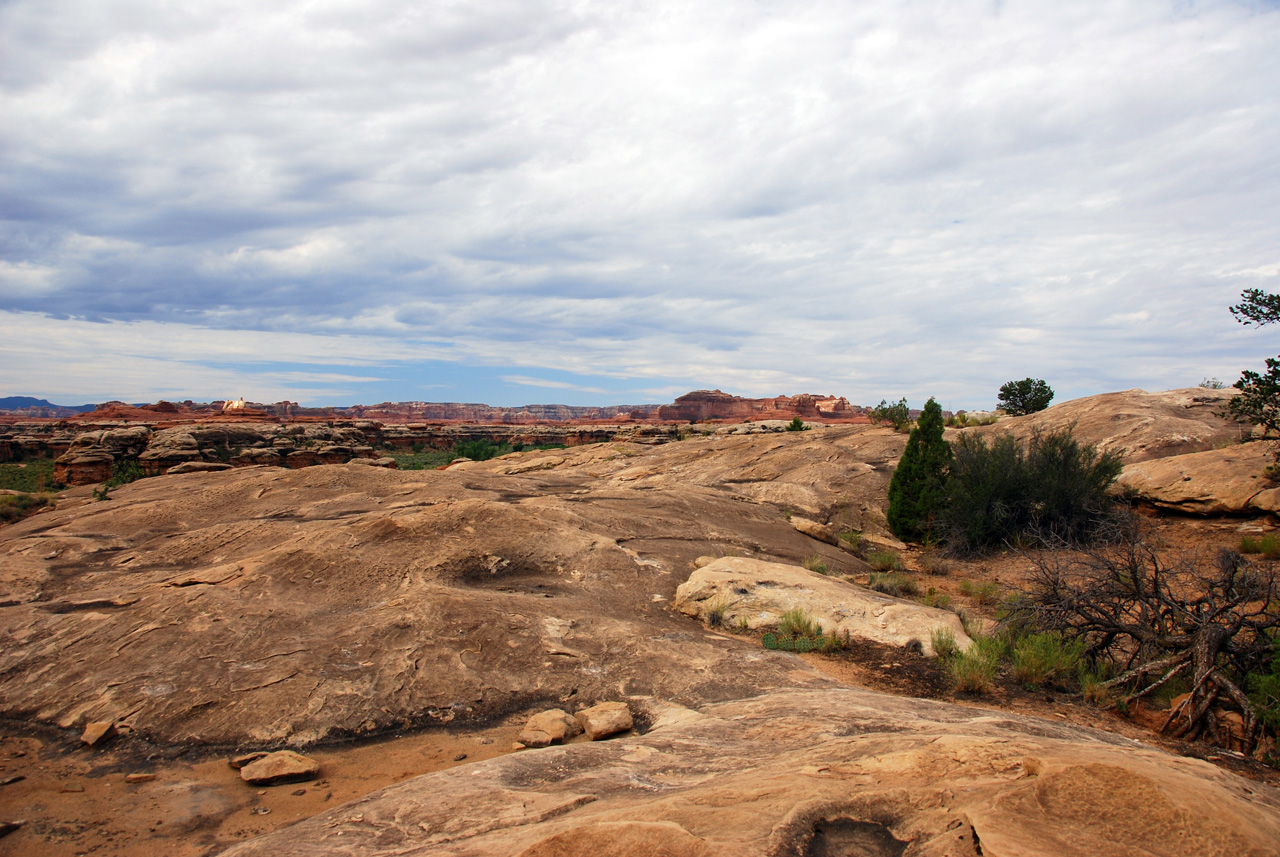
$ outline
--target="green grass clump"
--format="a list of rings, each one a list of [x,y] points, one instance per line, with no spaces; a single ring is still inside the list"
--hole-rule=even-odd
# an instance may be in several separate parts
[[[841,532],[837,538],[846,543],[851,551],[858,553],[862,549],[863,538],[861,533],[856,531]]]
[[[783,636],[793,637],[802,636],[812,637],[821,634],[821,628],[813,619],[807,611],[799,607],[795,607],[781,615],[778,626],[778,633]]]
[[[900,557],[894,551],[886,549],[878,549],[871,552],[866,559],[873,571],[881,572],[894,571],[902,572],[903,566]]]
[[[935,587],[929,587],[923,599],[925,606],[943,609],[949,609],[951,605],[951,597],[946,593],[941,593],[937,591]]]
[[[935,576],[945,576],[950,574],[953,567],[934,550],[926,550],[920,560],[921,571],[927,574]]]
[[[919,590],[914,580],[907,575],[897,572],[890,572],[886,573],[871,573],[867,587],[879,592],[897,597],[911,597],[917,595]]]
[[[992,581],[984,581],[976,583],[965,579],[959,584],[959,589],[962,594],[970,598],[979,606],[984,606],[999,602],[1001,595],[1001,588],[998,582]]]
[[[811,571],[825,575],[829,574],[829,566],[823,557],[816,555],[812,555],[803,560],[803,567]]]
[[[1260,537],[1246,535],[1241,537],[1240,544],[1240,552],[1250,554],[1261,554],[1268,559],[1280,558],[1280,534],[1270,533]]]
[[[1025,685],[1035,687],[1055,683],[1062,678],[1077,673],[1084,653],[1084,640],[1067,641],[1059,632],[1041,632],[1028,634],[1019,639],[1013,647],[1012,658],[1014,678]]]
[[[931,633],[931,643],[933,650],[938,657],[945,659],[955,656],[960,650],[954,632],[949,628],[941,627],[933,629]]]
[[[991,637],[977,636],[968,650],[948,659],[947,667],[957,691],[972,693],[989,693],[994,687],[994,680],[1005,648],[1003,642]]]

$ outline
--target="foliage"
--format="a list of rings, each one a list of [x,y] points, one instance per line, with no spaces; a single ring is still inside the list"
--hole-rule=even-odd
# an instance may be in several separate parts
[[[1235,419],[1261,428],[1263,436],[1270,437],[1280,436],[1280,358],[1265,358],[1266,371],[1262,374],[1246,369],[1233,386],[1242,392],[1227,403],[1227,415]]]
[[[858,553],[862,547],[863,541],[862,533],[855,531],[847,531],[839,534],[838,538],[846,543],[851,551]]]
[[[1245,325],[1255,324],[1262,326],[1271,323],[1280,322],[1280,295],[1270,294],[1260,289],[1252,288],[1243,291],[1240,304],[1234,305],[1229,308],[1236,320]]]
[[[779,634],[785,636],[818,636],[821,632],[821,628],[803,608],[795,607],[783,613],[779,620],[778,629]]]
[[[21,519],[50,504],[50,498],[42,494],[20,493],[0,495],[0,523],[11,523]]]
[[[946,498],[946,472],[952,457],[951,447],[943,438],[941,407],[934,398],[929,398],[916,425],[912,430],[903,454],[895,470],[889,486],[887,519],[891,531],[902,540],[918,540],[931,534]]]
[[[924,573],[935,576],[945,576],[950,574],[952,569],[951,565],[940,555],[936,549],[929,548],[925,550],[920,559],[920,568]]]
[[[825,575],[829,573],[829,566],[825,559],[819,555],[812,555],[803,560],[803,567],[811,571]]]
[[[969,580],[964,580],[959,585],[960,593],[970,598],[979,606],[984,606],[995,603],[1000,599],[1001,589],[1000,584],[995,581],[984,581],[976,583]]]
[[[879,592],[897,597],[909,597],[917,595],[919,591],[918,587],[913,579],[904,574],[896,572],[872,573],[869,579],[868,588]]]
[[[710,627],[720,627],[724,624],[724,620],[727,609],[727,604],[723,598],[718,598],[709,605],[706,616],[707,622]]]
[[[958,691],[974,693],[987,693],[993,689],[995,677],[1004,648],[1003,644],[993,638],[979,635],[973,639],[973,644],[965,652],[957,654],[947,660],[948,670]]]
[[[1010,381],[1000,386],[998,394],[998,406],[1013,416],[1030,414],[1046,409],[1054,396],[1053,391],[1043,379],[1033,379],[1028,377],[1020,381]]]
[[[1154,693],[1174,679],[1184,677],[1193,689],[1163,727],[1176,737],[1191,741],[1204,733],[1215,739],[1216,721],[1210,712],[1215,705],[1232,705],[1242,713],[1247,755],[1257,746],[1266,720],[1242,688],[1258,684],[1250,675],[1265,675],[1268,660],[1274,665],[1273,635],[1280,632],[1280,592],[1274,571],[1264,572],[1233,551],[1223,549],[1209,565],[1190,553],[1167,558],[1157,551],[1136,519],[1115,522],[1116,532],[1103,548],[1039,554],[1033,560],[1025,606],[1034,613],[1039,627],[1082,641],[1091,660],[1115,665],[1119,674],[1100,683],[1100,689],[1118,692],[1118,706]]]
[[[10,462],[0,464],[0,489],[5,489],[31,493],[42,492],[58,488],[53,479],[53,460],[46,458],[30,459],[20,463]]]
[[[873,423],[891,423],[896,430],[903,431],[910,422],[910,413],[907,401],[904,397],[894,404],[889,404],[886,400],[882,400],[880,404],[872,409],[870,416]]]
[[[791,432],[799,432],[809,430],[810,427],[806,425],[804,421],[799,416],[795,416],[792,420],[785,428],[786,431]]]
[[[454,449],[455,458],[466,458],[476,461],[485,461],[512,451],[509,445],[497,445],[487,438],[475,440],[458,442]]]
[[[953,656],[960,650],[954,633],[950,628],[942,627],[935,627],[931,633],[931,641],[932,649],[938,657],[945,659]]]
[[[1280,534],[1270,533],[1259,537],[1245,535],[1240,538],[1240,552],[1247,554],[1261,554],[1268,559],[1275,559],[1280,558]]]
[[[1261,723],[1275,732],[1280,732],[1280,638],[1276,638],[1273,642],[1270,668],[1268,672],[1255,672],[1250,674],[1248,682],[1251,691],[1249,699],[1254,708]]]
[[[1216,377],[1210,378],[1206,377],[1201,380],[1198,385],[1201,388],[1217,390],[1225,389],[1227,385],[1222,381]]]
[[[946,593],[939,593],[934,586],[929,588],[922,600],[925,606],[936,607],[942,609],[949,609],[951,604],[951,597]]]
[[[146,473],[136,460],[123,460],[115,462],[111,477],[103,483],[103,487],[108,489],[124,485],[146,477]]]
[[[1039,632],[1029,634],[1018,640],[1014,646],[1012,656],[1014,678],[1025,685],[1038,686],[1055,683],[1064,677],[1076,674],[1084,654],[1084,642],[1080,639],[1068,640],[1059,632]]]
[[[873,570],[878,572],[889,571],[901,571],[903,566],[898,554],[888,549],[877,549],[868,554],[866,561]]]
[[[1026,452],[1015,438],[1003,434],[989,442],[975,434],[962,434],[953,448],[953,456],[946,483],[946,503],[941,512],[939,527],[949,548],[955,553],[973,553],[1020,539],[1043,543],[1081,543],[1089,541],[1110,516],[1114,503],[1107,490],[1122,470],[1122,457],[1112,452],[1101,453],[1092,445],[1082,445],[1074,438],[1072,427],[1055,432],[1034,432]]]

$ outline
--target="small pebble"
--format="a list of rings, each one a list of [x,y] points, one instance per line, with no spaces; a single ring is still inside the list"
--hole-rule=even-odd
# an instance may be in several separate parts
[[[250,813],[256,815],[264,815],[270,813],[270,809],[266,807],[254,807],[250,809]]]
[[[132,773],[125,776],[125,782],[131,784],[135,784],[153,781],[157,776],[153,773]]]
[[[456,762],[463,761],[468,757],[466,753],[460,753],[455,755],[453,760]]]
[[[302,796],[308,793],[305,788],[300,788],[295,790],[291,794],[294,796]]]

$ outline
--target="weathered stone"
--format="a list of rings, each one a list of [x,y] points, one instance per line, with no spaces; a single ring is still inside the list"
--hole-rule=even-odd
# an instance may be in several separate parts
[[[91,722],[86,725],[80,739],[83,743],[89,746],[95,746],[113,737],[116,733],[115,724],[109,721],[103,722]]]
[[[189,461],[184,463],[178,464],[168,469],[167,473],[177,475],[187,473],[210,472],[218,472],[232,469],[233,465],[225,463],[220,463],[201,461]]]
[[[836,535],[829,526],[801,516],[793,515],[790,520],[791,524],[797,531],[814,539],[832,545],[838,545],[838,540]]]
[[[243,766],[240,770],[240,776],[245,782],[255,785],[272,785],[309,780],[317,777],[320,769],[319,763],[288,749],[267,754],[267,755]]]
[[[577,719],[560,709],[550,709],[532,716],[519,736],[519,742],[528,747],[544,747],[554,743],[560,743],[583,732],[583,728]]]
[[[1159,507],[1186,514],[1207,515],[1230,515],[1280,512],[1280,487],[1265,478],[1264,469],[1272,463],[1270,444],[1256,442],[1231,445],[1224,448],[1143,461],[1125,467],[1116,483],[1118,488]]]
[[[577,712],[575,716],[590,740],[595,741],[629,730],[633,727],[633,718],[629,706],[623,702],[603,702]]]
[[[268,751],[256,751],[234,757],[229,760],[229,766],[236,770],[241,770],[247,765],[252,763],[269,755]]]
[[[752,629],[775,627],[784,613],[797,608],[806,612],[825,633],[850,636],[897,646],[919,645],[925,654],[934,655],[931,639],[934,630],[950,630],[962,652],[972,643],[955,613],[884,595],[863,587],[794,566],[737,557],[726,557],[694,571],[677,590],[674,605],[685,614],[705,619],[717,612],[718,621],[731,628],[743,624]]]
[[[125,776],[124,781],[128,784],[139,784],[154,781],[157,776],[153,773],[130,773]]]

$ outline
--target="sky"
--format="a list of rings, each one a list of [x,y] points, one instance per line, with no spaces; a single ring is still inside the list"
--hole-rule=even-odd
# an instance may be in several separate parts
[[[656,2],[343,0],[0,0],[0,395],[35,395],[59,403],[239,398],[318,405],[412,401],[597,404],[660,403],[697,388],[757,397],[806,392],[846,396],[857,405],[936,396],[946,409],[993,407],[1003,381],[1043,377],[1062,400],[1120,389],[1179,389],[1215,376],[1229,383],[1280,351],[1280,329],[1239,326],[1227,309],[1247,287],[1280,292],[1280,4],[1257,0],[1054,2],[743,0]]]

